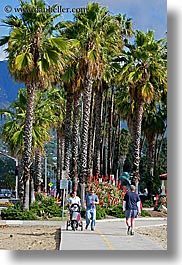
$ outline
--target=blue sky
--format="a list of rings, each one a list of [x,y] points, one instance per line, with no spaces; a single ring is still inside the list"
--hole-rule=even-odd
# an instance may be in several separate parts
[[[165,37],[165,34],[167,30],[167,0],[99,0],[95,2],[101,3],[102,5],[107,7],[111,14],[119,14],[117,13],[125,14],[132,19],[134,25],[134,29],[141,30],[145,32],[149,29],[154,30],[155,38],[158,39]],[[7,15],[12,14],[16,15],[18,13],[13,12],[13,8],[20,6],[18,0],[1,0],[0,5],[0,18],[4,19]],[[64,8],[68,8],[86,7],[88,0],[46,0],[47,5],[51,6],[56,3],[60,4]],[[3,26],[0,22],[0,36],[8,35],[8,28]],[[67,20],[72,18],[72,15],[70,13],[68,14],[65,13],[61,18]],[[12,12],[6,14],[5,10],[7,6],[12,7]],[[0,60],[4,60],[4,54],[3,56],[2,48],[0,48]],[[93,0],[89,2],[94,2]]]

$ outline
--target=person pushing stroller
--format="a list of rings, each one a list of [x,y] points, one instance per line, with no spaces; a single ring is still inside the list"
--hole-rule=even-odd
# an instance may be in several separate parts
[[[73,231],[77,230],[78,227],[81,227],[81,230],[83,230],[83,223],[81,219],[81,213],[80,215],[81,209],[81,202],[80,198],[76,195],[76,191],[73,191],[68,199],[68,204],[69,208],[70,218],[67,222],[66,225],[66,230],[68,230],[68,227],[71,226]]]
[[[68,199],[68,203],[70,214],[70,219],[71,221],[71,216],[72,212],[71,207],[73,204],[78,204],[80,208],[81,206],[81,201],[79,197],[77,195],[76,191],[73,191],[70,195],[70,197]]]
[[[69,199],[68,197],[68,204],[70,209],[71,205],[75,203],[79,205],[80,207],[81,205],[81,201],[79,197],[77,195],[76,191],[73,191],[70,195]]]

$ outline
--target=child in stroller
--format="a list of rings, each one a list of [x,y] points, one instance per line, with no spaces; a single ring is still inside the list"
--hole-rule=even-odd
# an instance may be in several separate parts
[[[66,226],[66,230],[68,230],[68,226],[71,226],[72,230],[77,230],[80,225],[81,229],[82,231],[83,229],[83,223],[81,219],[81,215],[80,211],[81,213],[80,207],[77,203],[73,203],[70,207],[70,220],[68,220]]]

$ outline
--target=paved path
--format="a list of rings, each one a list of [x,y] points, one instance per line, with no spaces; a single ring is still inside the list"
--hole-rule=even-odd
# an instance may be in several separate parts
[[[126,233],[126,228],[125,219],[123,218],[121,219],[111,219],[99,220],[96,222],[96,226],[95,231],[91,231],[89,227],[86,231],[85,228],[85,220],[83,220],[84,229],[81,232],[80,228],[76,231],[72,231],[70,227],[68,231],[66,231],[66,222],[62,221],[32,221],[10,220],[0,220],[0,225],[23,225],[30,226],[34,225],[61,226],[61,233],[60,250],[124,250],[164,250],[159,244],[148,238],[137,233],[133,236],[128,236]],[[149,218],[139,218],[135,220],[135,227],[140,227],[153,226],[167,224],[167,218]]]
[[[66,231],[66,223],[62,223],[62,229],[60,246],[60,250],[164,250],[160,245],[152,240],[137,233],[133,236],[128,236],[126,233],[126,228],[125,219],[113,219],[109,220],[98,220],[96,226],[95,231],[91,231],[89,228],[86,230],[81,231],[79,228],[77,231],[72,231],[70,227],[68,231]],[[149,226],[153,226],[158,225],[167,224],[167,218],[140,218],[135,221],[135,227]],[[83,226],[85,227],[85,222]]]

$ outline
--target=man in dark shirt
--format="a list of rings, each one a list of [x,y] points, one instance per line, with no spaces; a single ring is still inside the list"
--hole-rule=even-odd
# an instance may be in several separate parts
[[[127,234],[130,235],[134,235],[134,219],[141,214],[140,213],[140,199],[137,193],[136,192],[136,187],[133,185],[131,185],[130,188],[131,191],[129,191],[125,194],[123,202],[123,212],[125,213],[126,219],[126,223],[128,228],[127,229]]]

